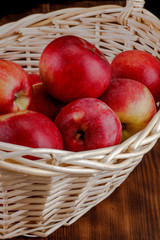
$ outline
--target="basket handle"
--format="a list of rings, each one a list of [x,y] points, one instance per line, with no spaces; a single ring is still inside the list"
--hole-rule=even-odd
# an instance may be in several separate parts
[[[142,12],[145,2],[144,0],[126,0],[126,5],[120,13],[117,20],[118,20],[118,22],[122,25],[127,25],[127,22],[128,18],[133,10],[135,10],[141,12]]]
[[[133,6],[133,7],[142,9],[144,7],[145,1],[143,0],[126,0],[126,6],[132,2]]]

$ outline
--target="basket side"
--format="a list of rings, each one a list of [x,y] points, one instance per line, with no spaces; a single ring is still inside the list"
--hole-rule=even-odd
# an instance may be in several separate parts
[[[60,174],[59,176],[51,177],[44,177],[28,175],[1,170],[1,177],[0,200],[1,204],[0,211],[0,238],[3,239],[10,238],[22,235],[41,237],[45,237],[63,225],[70,225],[92,208],[111,194],[129,175],[141,160],[142,156],[135,159],[130,166],[112,171],[99,171],[96,173],[87,176],[79,175]],[[10,181],[11,177],[13,181]]]

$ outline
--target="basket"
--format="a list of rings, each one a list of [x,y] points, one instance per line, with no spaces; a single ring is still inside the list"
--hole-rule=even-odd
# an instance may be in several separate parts
[[[74,153],[69,151],[49,149],[34,149],[0,142],[0,239],[11,238],[21,235],[26,236],[43,237],[47,236],[63,225],[70,225],[93,207],[106,198],[122,183],[139,163],[145,154],[153,147],[160,136],[160,111],[158,111],[146,128],[142,131],[136,134],[117,146],[94,150]],[[44,14],[34,14],[26,17],[16,22],[11,22],[0,27],[0,58],[7,59],[13,61],[19,64],[29,73],[38,73],[39,59],[42,51],[47,44],[54,39],[62,35],[71,34],[79,36],[91,42],[102,51],[110,62],[117,53],[129,49],[140,49],[148,52],[160,59],[160,20],[150,12],[143,8],[144,4],[144,0],[129,0],[125,7],[114,5],[106,5],[87,8],[68,8]],[[41,159],[34,161],[26,158],[27,154]]]

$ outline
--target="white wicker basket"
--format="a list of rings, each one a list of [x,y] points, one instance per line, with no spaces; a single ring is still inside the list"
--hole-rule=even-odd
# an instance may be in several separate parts
[[[138,133],[118,146],[95,150],[75,153],[66,151],[50,149],[33,149],[0,142],[0,239],[10,238],[21,235],[43,237],[47,236],[63,225],[70,225],[90,209],[107,197],[122,183],[142,159],[144,154],[148,152],[154,145],[160,136],[160,110],[155,116],[144,130]],[[140,49],[148,52],[160,59],[160,20],[151,13],[143,8],[144,4],[144,0],[129,0],[125,7],[114,5],[109,5],[86,8],[69,8],[56,11],[45,14],[34,14],[26,17],[16,22],[11,22],[0,27],[0,58],[7,59],[14,61],[21,65],[28,72],[38,72],[39,58],[44,47],[52,40],[62,35],[69,34],[77,35],[84,38],[94,44],[104,53],[110,62],[116,54],[127,49]],[[22,157],[25,155],[39,156],[42,160],[34,161]]]

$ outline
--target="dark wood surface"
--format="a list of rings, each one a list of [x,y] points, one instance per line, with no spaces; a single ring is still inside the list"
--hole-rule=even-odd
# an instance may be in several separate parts
[[[70,226],[60,228],[48,237],[44,238],[37,238],[40,240],[47,240],[51,239],[58,240],[160,240],[160,196],[159,192],[160,188],[159,174],[160,164],[160,139],[153,148],[149,153],[145,155],[142,161],[119,188],[115,190],[115,192],[105,200],[92,209],[73,224]],[[74,6],[76,7],[83,6],[87,7],[109,3],[109,4],[113,3],[125,6],[125,1],[59,1],[33,0],[31,3],[30,1],[22,2],[19,6],[19,1],[11,1],[13,2],[10,6],[4,3],[4,7],[0,11],[0,25],[11,21],[15,21],[23,17],[33,13],[47,12],[62,8]],[[146,8],[159,17],[159,13],[158,8],[156,8],[153,1],[146,0]],[[23,237],[18,237],[13,240],[26,240],[27,238]],[[28,238],[30,240],[34,238]]]

